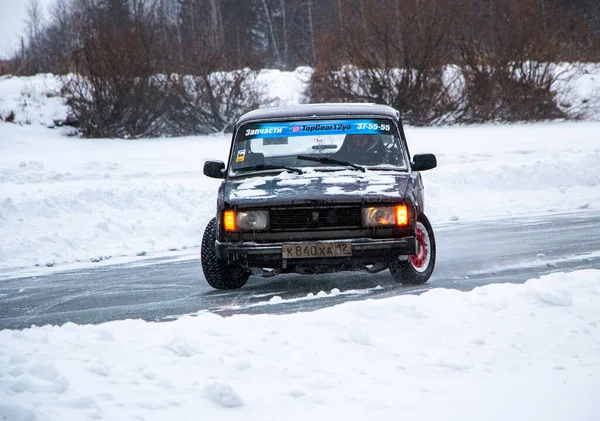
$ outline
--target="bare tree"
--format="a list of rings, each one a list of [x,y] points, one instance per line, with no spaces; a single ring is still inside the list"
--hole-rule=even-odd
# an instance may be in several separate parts
[[[548,9],[544,9],[545,19],[540,19],[540,3],[531,2],[521,4],[520,20],[496,19],[490,29],[495,42],[486,44],[472,40],[472,34],[467,24],[470,19],[470,13],[457,14],[461,23],[456,28],[454,43],[460,52],[458,61],[464,83],[462,92],[463,97],[457,121],[467,123],[493,121],[501,121],[505,122],[542,120],[569,117],[558,105],[556,83],[570,73],[569,69],[560,69],[553,60],[560,54],[561,45],[552,33],[544,29],[550,21],[556,30],[560,28],[560,18],[554,21]]]
[[[169,119],[173,133],[179,135],[202,134],[231,131],[237,118],[246,112],[264,105],[268,105],[271,100],[267,97],[265,88],[257,80],[258,72],[246,69],[224,72],[211,72],[207,69],[192,76],[173,75],[173,87],[177,97],[171,104]]]
[[[210,22],[210,27],[209,32],[213,51],[220,51],[223,49],[224,37],[224,32],[221,12],[220,5],[218,0],[209,0]]]
[[[45,68],[47,68],[46,57],[43,50],[43,31],[44,19],[42,10],[40,5],[39,0],[29,0],[27,7],[27,13],[26,24],[29,43],[28,50],[28,55],[26,61],[28,74],[40,72]]]
[[[63,92],[67,99],[77,126],[86,137],[133,137],[158,135],[164,133],[164,116],[167,110],[170,77],[166,75],[157,75],[152,53],[153,37],[156,32],[149,27],[145,30],[143,25],[134,30],[132,21],[125,27],[113,26],[101,19],[94,19],[104,10],[87,7],[83,3],[82,13],[76,23],[77,32],[82,46],[72,54],[74,75],[63,77]]]
[[[282,27],[283,49],[283,67],[286,68],[288,67],[288,58],[289,60],[288,52],[289,48],[288,43],[288,34],[287,19],[287,15],[286,0],[280,0],[280,10],[282,22]]]
[[[445,78],[445,71],[449,56],[447,32],[452,22],[447,16],[448,7],[435,0],[425,0],[427,7],[405,7],[399,21],[394,13],[377,13],[378,9],[393,10],[394,5],[391,1],[381,2],[364,2],[366,13],[365,26],[359,24],[346,30],[346,37],[336,48],[344,51],[347,64],[340,69],[317,68],[311,79],[308,94],[313,101],[356,101],[388,104],[400,110],[410,124],[423,125],[443,122],[452,113],[456,106],[450,94],[451,85]],[[324,48],[326,55],[332,48]]]
[[[316,63],[316,55],[315,38],[315,34],[313,16],[313,4],[312,0],[307,0],[307,15],[308,19],[309,37],[310,41],[311,59],[312,59],[310,64],[313,65]]]
[[[279,50],[277,41],[271,16],[271,13],[266,0],[262,0],[262,4],[265,16],[268,26],[268,31],[269,35],[272,45],[273,51],[276,57],[276,61],[277,65],[281,65],[281,56]]]

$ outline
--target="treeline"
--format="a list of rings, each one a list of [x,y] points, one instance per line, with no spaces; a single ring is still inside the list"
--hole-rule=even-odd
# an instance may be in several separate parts
[[[523,121],[576,116],[557,103],[557,81],[567,73],[556,63],[600,61],[600,2],[596,0],[57,0],[49,16],[43,16],[36,0],[30,0],[26,41],[12,60],[13,72],[24,74],[47,72],[76,75],[64,78],[64,93],[73,109],[73,121],[86,136],[139,136],[187,134],[227,130],[239,114],[270,102],[256,81],[258,68],[292,69],[303,64],[315,69],[306,93],[309,101],[369,101],[389,104],[401,110],[411,124],[425,125],[448,122]]]

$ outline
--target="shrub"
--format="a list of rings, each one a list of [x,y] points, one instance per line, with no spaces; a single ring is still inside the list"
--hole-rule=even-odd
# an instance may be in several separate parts
[[[231,131],[237,118],[246,112],[270,103],[264,88],[257,80],[258,72],[248,69],[225,72],[204,72],[200,74],[172,77],[172,83],[173,95],[167,117],[173,134],[181,135],[204,134],[227,131]]]
[[[11,110],[3,119],[5,122],[14,123],[15,117],[16,117],[14,111]]]
[[[406,4],[401,7],[397,2],[385,2],[385,9],[389,13],[381,13],[382,6],[381,2],[369,1],[364,3],[365,10],[359,23],[344,29],[344,35],[333,46],[331,38],[324,38],[319,45],[318,62],[323,64],[315,70],[309,83],[307,94],[311,101],[374,102],[390,105],[400,110],[409,124],[425,125],[443,122],[456,107],[450,94],[451,83],[447,83],[445,69],[448,62],[447,34],[451,19],[444,4],[435,0],[423,0],[422,4]],[[353,64],[335,68],[335,63],[339,61]],[[330,51],[336,51],[333,66],[328,62],[331,58]]]

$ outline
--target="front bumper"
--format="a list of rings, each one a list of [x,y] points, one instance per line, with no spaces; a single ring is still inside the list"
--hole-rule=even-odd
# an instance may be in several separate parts
[[[287,272],[306,272],[305,268],[311,267],[320,268],[318,272],[341,270],[354,270],[362,268],[366,265],[385,264],[391,260],[404,258],[410,255],[416,254],[416,240],[413,235],[400,238],[383,239],[361,238],[312,241],[286,241],[285,244],[301,245],[310,243],[347,242],[351,244],[352,256],[311,258],[301,258],[283,259],[283,242],[269,243],[241,242],[216,242],[216,251],[218,257],[229,262],[234,262],[248,268],[271,268]]]

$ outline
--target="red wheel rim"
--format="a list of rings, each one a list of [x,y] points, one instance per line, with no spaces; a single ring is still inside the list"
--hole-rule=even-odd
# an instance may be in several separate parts
[[[417,254],[410,256],[410,261],[412,265],[417,272],[425,272],[429,266],[430,258],[430,248],[431,248],[429,236],[425,227],[422,223],[418,222],[416,231],[417,249]]]

